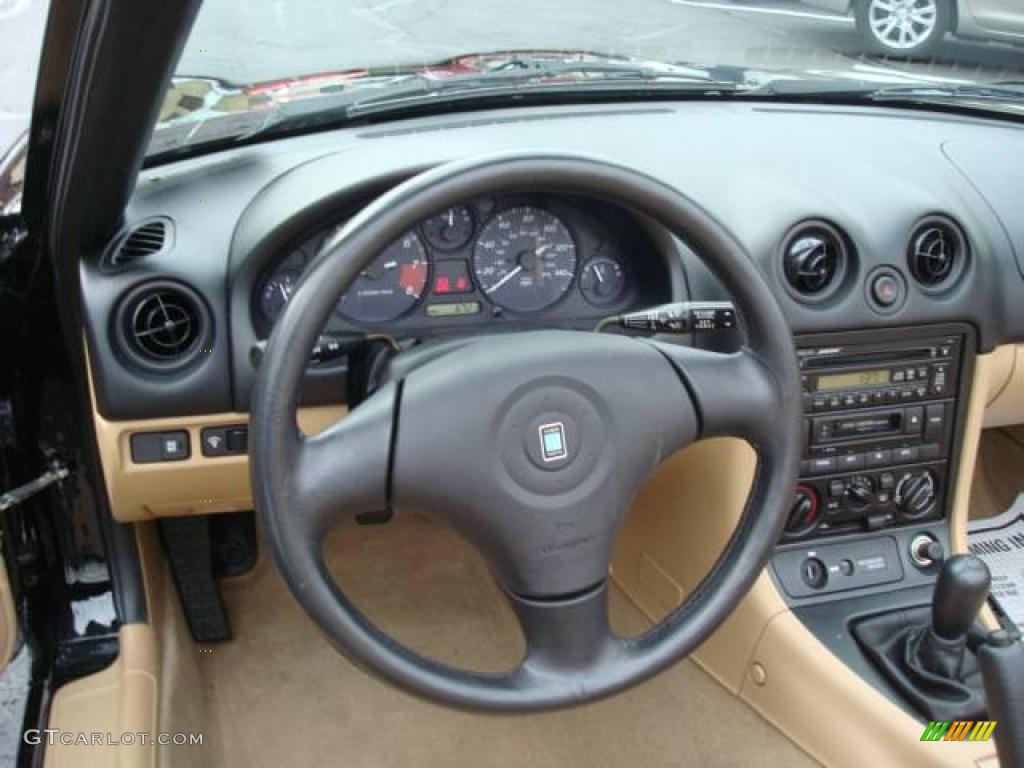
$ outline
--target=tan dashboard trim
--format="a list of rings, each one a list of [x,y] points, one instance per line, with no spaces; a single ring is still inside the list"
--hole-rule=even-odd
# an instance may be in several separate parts
[[[730,618],[693,654],[696,661],[731,691],[740,696],[814,758],[829,766],[897,765],[942,766],[981,764],[994,759],[994,744],[962,743],[951,749],[919,741],[923,727],[843,664],[790,612],[766,571]],[[710,440],[693,445],[668,461],[641,494],[624,525],[615,554],[612,577],[651,619],[660,620],[668,609],[657,597],[691,590],[711,559],[722,550],[744,507],[753,472],[754,454],[750,447],[735,440]],[[961,552],[965,546],[970,487],[985,410],[990,398],[992,355],[981,355],[976,361],[957,474],[958,485],[950,520],[953,547]],[[650,585],[657,573],[675,584]]]
[[[208,458],[202,455],[200,439],[202,429],[213,426],[243,425],[248,423],[248,414],[231,412],[169,418],[111,421],[102,416],[98,410],[91,370],[87,365],[94,426],[112,515],[121,522],[139,521],[166,516],[183,516],[247,510],[253,509],[247,455]],[[130,438],[133,433],[166,431],[183,430],[188,431],[191,454],[187,460],[142,464],[131,461]],[[342,418],[348,410],[343,404],[300,408],[297,421],[301,430],[308,434],[316,433]]]

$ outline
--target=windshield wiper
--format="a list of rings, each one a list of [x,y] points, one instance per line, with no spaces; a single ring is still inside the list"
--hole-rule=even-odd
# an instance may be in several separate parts
[[[512,59],[506,64],[492,70],[464,75],[433,76],[428,72],[400,76],[378,87],[367,85],[318,98],[302,100],[278,105],[276,118],[264,126],[266,132],[345,121],[389,112],[421,108],[427,106],[486,100],[491,98],[535,94],[557,95],[579,92],[633,92],[640,93],[717,94],[733,91],[740,87],[734,82],[710,78],[691,68],[677,65],[651,66],[627,62],[539,62],[526,59]]]
[[[938,103],[952,105],[965,105],[971,102],[984,102],[992,107],[1001,104],[1020,109],[1024,104],[1024,83],[1015,81],[1003,81],[988,83],[918,83],[878,86],[856,81],[824,84],[814,81],[777,80],[769,82],[760,87],[750,89],[744,92],[754,96],[802,97],[824,99],[840,99],[854,101],[905,103]]]

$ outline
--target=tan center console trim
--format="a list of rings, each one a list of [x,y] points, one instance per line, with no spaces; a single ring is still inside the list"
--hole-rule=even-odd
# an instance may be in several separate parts
[[[995,757],[994,743],[920,743],[923,725],[886,698],[833,655],[788,608],[766,571],[729,619],[697,651],[693,658],[722,684],[741,697],[814,758],[830,766],[899,765],[932,766],[970,766]],[[634,602],[656,621],[675,606],[666,604],[665,595],[687,595],[730,537],[748,496],[755,456],[748,445],[729,438],[696,443],[668,461],[640,495],[621,532],[615,555],[613,577]],[[969,492],[985,408],[989,401],[992,355],[978,356],[967,412],[951,520],[954,549],[965,547]]]
[[[991,378],[984,423],[985,428],[1024,424],[1024,345],[1005,345],[996,349],[992,355]]]

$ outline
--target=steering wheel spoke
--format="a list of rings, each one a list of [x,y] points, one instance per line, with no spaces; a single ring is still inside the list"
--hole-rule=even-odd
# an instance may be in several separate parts
[[[786,394],[769,370],[753,352],[746,348],[734,353],[717,353],[695,348],[661,343],[654,343],[677,369],[692,397],[700,418],[700,437],[730,436],[745,439],[756,447],[764,445],[778,427],[780,414],[784,412]]]
[[[583,594],[552,600],[535,600],[510,594],[510,602],[519,619],[526,643],[526,652],[519,675],[563,679],[567,682],[597,668],[605,659],[622,654],[622,645],[610,628],[608,614],[607,580]],[[577,680],[575,684],[586,685],[584,680]]]
[[[394,416],[398,391],[396,385],[390,384],[380,390],[345,417],[318,434],[307,436],[296,434],[290,489],[293,506],[291,512],[293,521],[302,527],[304,534],[318,539],[343,519],[365,513],[382,511],[388,507],[388,476]]]

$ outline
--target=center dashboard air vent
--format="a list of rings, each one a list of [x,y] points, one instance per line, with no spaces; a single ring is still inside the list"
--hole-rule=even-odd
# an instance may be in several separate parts
[[[173,231],[170,219],[157,217],[135,223],[120,233],[114,240],[104,255],[102,264],[105,269],[116,269],[124,267],[141,258],[162,252],[170,247]]]
[[[967,247],[966,240],[960,228],[951,220],[943,216],[929,216],[919,222],[912,231],[907,251],[908,265],[912,275],[925,291],[935,292],[950,288],[965,266],[967,258]]]
[[[114,330],[118,346],[133,364],[151,370],[168,371],[181,369],[194,361],[204,348],[209,348],[212,329],[209,315],[201,298],[191,289],[181,284],[168,281],[157,281],[144,284],[131,290],[120,303]]]
[[[782,271],[787,286],[795,297],[804,302],[817,302],[832,296],[842,283],[848,268],[849,254],[844,236],[833,226],[823,221],[805,221],[792,228],[784,238],[781,250]]]

